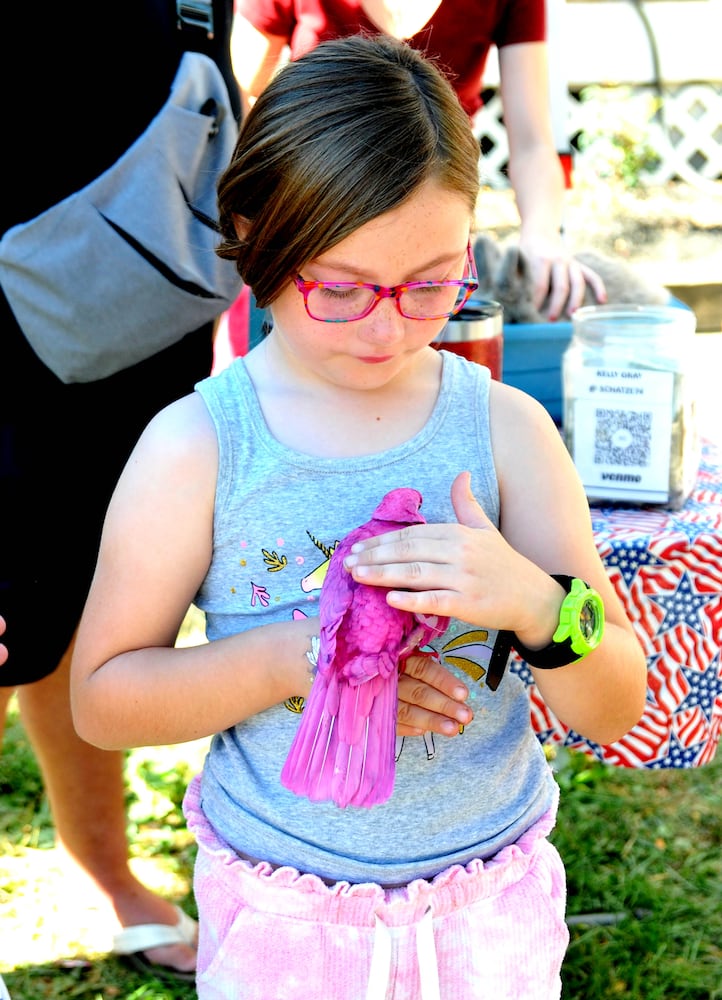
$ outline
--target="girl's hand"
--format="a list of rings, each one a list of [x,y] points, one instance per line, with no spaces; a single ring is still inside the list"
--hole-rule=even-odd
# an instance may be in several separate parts
[[[460,726],[466,725],[473,719],[473,713],[465,701],[469,694],[468,689],[431,654],[417,653],[406,658],[399,677],[398,696],[397,734],[401,736],[418,735],[431,731],[447,736],[453,736],[459,732]]]
[[[559,610],[558,587],[544,571],[513,549],[484,513],[470,489],[469,472],[462,472],[452,483],[451,496],[458,523],[431,523],[414,525],[366,539],[354,545],[344,564],[355,580],[371,585],[390,588],[386,599],[390,606],[415,613],[455,617],[467,623],[517,631],[519,635],[540,628],[537,621],[548,603],[551,607],[550,618]],[[527,600],[533,594],[537,602]],[[543,614],[541,628],[545,628]]]

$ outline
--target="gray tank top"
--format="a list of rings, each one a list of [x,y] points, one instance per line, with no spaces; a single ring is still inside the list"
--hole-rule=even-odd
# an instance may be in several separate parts
[[[483,682],[496,633],[453,619],[447,632],[431,643],[449,668],[469,686],[474,719],[458,737],[446,738],[436,734],[398,740],[394,791],[388,802],[368,808],[314,803],[283,788],[279,776],[301,716],[303,697],[291,698],[213,737],[202,777],[202,806],[217,833],[239,853],[312,872],[328,880],[393,884],[431,877],[450,865],[489,857],[513,842],[553,804],[557,787],[530,723],[528,695],[521,679],[508,671],[494,693]],[[499,523],[499,496],[490,441],[488,414],[489,370],[444,351],[441,390],[431,417],[417,436],[385,452],[346,459],[319,458],[286,448],[269,433],[242,358],[197,386],[215,424],[219,445],[219,469],[215,503],[212,564],[194,602],[205,612],[209,641],[270,622],[302,616],[317,617],[320,586],[331,549],[347,532],[367,520],[384,494],[394,487],[413,486],[423,495],[422,512],[428,522],[455,522],[449,488],[458,472],[470,469],[474,493],[490,519]]]

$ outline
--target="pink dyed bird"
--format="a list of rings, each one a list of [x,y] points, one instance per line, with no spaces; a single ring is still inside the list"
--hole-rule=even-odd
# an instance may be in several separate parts
[[[420,512],[421,494],[413,488],[398,488],[387,493],[373,513],[371,520],[350,532],[334,549],[321,590],[319,605],[320,634],[317,673],[281,775],[283,786],[314,801],[332,800],[339,806],[371,806],[386,801],[392,793],[395,774],[395,739],[399,669],[406,656],[446,630],[449,618],[433,615],[419,615],[390,607],[386,602],[387,588],[367,585],[355,581],[342,565],[354,542],[426,520]]]

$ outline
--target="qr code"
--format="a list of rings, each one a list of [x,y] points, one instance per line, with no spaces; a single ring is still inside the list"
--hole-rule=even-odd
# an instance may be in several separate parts
[[[626,411],[611,409],[596,409],[595,414],[596,419],[594,445],[594,462],[598,465],[637,466],[649,466],[651,458],[652,412]]]

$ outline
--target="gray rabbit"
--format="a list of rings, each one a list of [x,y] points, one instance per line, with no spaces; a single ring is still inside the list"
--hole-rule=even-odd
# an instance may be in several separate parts
[[[492,238],[483,234],[476,237],[474,244],[474,255],[479,277],[479,294],[497,301],[503,306],[504,323],[546,323],[545,302],[539,310],[534,305],[532,295],[532,280],[528,261],[518,245],[510,245],[504,249]],[[597,272],[605,283],[608,304],[667,305],[670,301],[670,293],[664,286],[642,279],[626,261],[610,257],[593,250],[574,253],[575,259]],[[594,296],[587,286],[583,305],[595,305]]]

